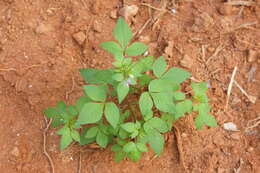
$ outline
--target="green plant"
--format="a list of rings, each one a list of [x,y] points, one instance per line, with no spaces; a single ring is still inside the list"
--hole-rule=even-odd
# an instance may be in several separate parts
[[[193,90],[192,94],[181,92],[181,84],[190,77],[190,73],[184,69],[173,67],[167,70],[167,64],[164,58],[160,57],[155,60],[152,56],[141,56],[147,51],[148,47],[142,43],[138,42],[129,43],[132,38],[132,33],[129,27],[121,17],[117,22],[113,34],[115,38],[118,42],[110,41],[100,44],[103,48],[114,55],[115,61],[112,63],[114,67],[111,69],[100,70],[91,68],[81,69],[80,72],[87,83],[84,87],[85,95],[79,98],[74,105],[67,106],[64,102],[58,102],[56,107],[50,107],[44,110],[44,114],[48,117],[53,119],[52,124],[55,127],[64,126],[57,131],[57,134],[62,135],[60,145],[61,150],[65,148],[73,141],[76,141],[83,145],[95,142],[101,147],[104,148],[113,143],[111,150],[115,152],[115,160],[119,161],[126,157],[136,161],[140,158],[142,153],[148,151],[147,144],[152,148],[157,155],[160,155],[164,146],[164,138],[163,133],[171,130],[173,122],[186,114],[194,111],[198,113],[195,119],[195,125],[199,130],[204,125],[213,126],[217,125],[215,118],[210,114],[210,107],[208,103],[208,98],[206,94],[207,86],[205,82],[190,84]],[[132,57],[140,56],[137,61],[133,61]]]

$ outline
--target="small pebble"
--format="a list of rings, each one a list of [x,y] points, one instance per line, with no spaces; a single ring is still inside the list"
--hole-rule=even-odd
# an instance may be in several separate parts
[[[112,19],[116,19],[117,17],[117,10],[113,10],[110,12],[110,16]]]
[[[193,61],[190,56],[189,56],[185,54],[183,57],[183,58],[180,62],[180,64],[184,67],[188,68],[192,68],[193,65]]]
[[[253,62],[257,60],[257,58],[258,55],[257,51],[251,49],[251,50],[248,51],[248,57],[247,58],[248,62]]]
[[[83,45],[84,42],[86,38],[86,36],[82,31],[74,34],[73,33],[73,37],[75,40],[79,45]]]
[[[93,24],[93,28],[95,32],[97,32],[101,33],[102,31],[102,26],[100,22],[96,20],[95,20]]]
[[[53,28],[52,27],[50,24],[46,24],[40,23],[42,24],[38,24],[40,25],[36,27],[35,32],[38,34],[44,34],[49,32],[52,31]]]
[[[233,9],[232,5],[231,5],[227,3],[223,3],[223,4],[219,9],[220,14],[225,15],[231,15],[233,10]]]
[[[238,131],[236,124],[235,124],[232,122],[227,122],[229,123],[224,123],[223,126],[225,130],[232,131]]]
[[[20,151],[19,150],[17,147],[14,147],[11,152],[11,156],[12,155],[16,157],[18,157],[20,155]]]
[[[247,152],[251,152],[255,150],[254,149],[253,147],[248,147],[247,150]]]
[[[239,140],[240,139],[240,135],[237,133],[233,133],[235,134],[231,134],[230,137],[235,140]]]

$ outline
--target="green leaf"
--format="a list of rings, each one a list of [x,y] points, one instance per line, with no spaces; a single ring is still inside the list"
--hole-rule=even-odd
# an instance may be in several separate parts
[[[109,42],[105,42],[101,43],[101,47],[114,55],[121,55],[123,54],[123,50],[118,43],[111,41],[107,41]]]
[[[98,122],[101,118],[103,113],[104,103],[95,103],[89,102],[91,103],[86,103],[82,109],[79,115],[79,117],[77,121],[78,124],[90,124]]]
[[[64,101],[60,101],[56,103],[58,104],[56,106],[59,111],[66,111],[66,107],[67,107]]]
[[[131,111],[127,110],[121,115],[120,114],[119,122],[121,123],[125,122],[123,121],[130,116],[130,112]]]
[[[154,63],[153,66],[152,70],[153,68],[153,72],[155,76],[159,78],[160,77],[161,77],[166,70],[167,63],[166,62],[163,56],[159,57]]]
[[[172,125],[174,120],[174,116],[171,114],[164,113],[161,118],[163,120],[167,123],[168,129],[169,132],[172,128]]]
[[[147,146],[143,143],[137,143],[136,145],[137,149],[141,152],[148,152],[148,150]]]
[[[99,83],[108,83],[112,84],[114,83],[114,79],[113,81],[112,77],[114,74],[114,70],[110,69],[102,70],[91,68],[83,68],[85,69],[80,69],[80,72],[84,79],[86,83],[98,84]]]
[[[215,118],[215,117],[210,114],[207,114],[204,118],[204,120],[205,124],[211,127],[213,127],[217,126],[217,122]]]
[[[68,111],[70,114],[70,115],[74,116],[78,115],[78,112],[75,106],[71,105],[68,106]]]
[[[131,44],[126,50],[126,54],[129,56],[138,56],[143,54],[148,48],[149,47],[144,44],[140,42],[135,42]]]
[[[123,74],[119,73],[116,74],[112,76],[114,77],[111,77],[115,80],[120,82],[124,80],[124,78]]]
[[[174,115],[174,119],[176,120],[185,114],[185,113],[190,112],[191,112],[192,108],[192,101],[190,100],[185,100],[181,102],[178,102],[176,105],[176,114]]]
[[[125,158],[126,154],[124,152],[120,151],[118,152],[116,152],[114,158],[115,162],[119,162]]]
[[[55,109],[57,108],[52,107],[48,107],[48,108],[43,111],[43,112],[45,115],[46,116],[49,118],[53,118],[59,116],[59,114],[57,110]]]
[[[203,118],[203,116],[198,115],[195,119],[195,125],[197,129],[201,129],[204,123]]]
[[[97,135],[96,140],[97,143],[100,147],[105,148],[107,146],[108,142],[108,136],[103,133],[100,131],[99,131]]]
[[[116,141],[120,146],[124,146],[127,142],[128,141],[118,138],[117,137]]]
[[[140,82],[140,85],[143,86],[148,85],[150,82],[151,81],[153,80],[149,75],[145,74],[143,75],[139,78]]]
[[[152,97],[156,108],[163,112],[174,113],[175,113],[175,105],[173,103],[172,94],[170,93],[163,92],[165,93],[151,93],[151,95]]]
[[[138,136],[139,132],[138,130],[134,130],[134,132],[131,132],[133,133],[129,136],[133,139]]]
[[[193,105],[193,106],[194,111],[198,111],[201,115],[201,113],[206,113],[210,112],[210,105],[207,103],[201,103]]]
[[[76,102],[76,108],[78,111],[79,113],[83,107],[86,103],[91,101],[92,100],[88,97],[86,96],[82,96],[78,98]]]
[[[94,127],[91,127],[86,131],[85,138],[92,138],[96,137],[99,130],[97,126],[92,126]]]
[[[132,66],[131,70],[131,74],[133,74],[135,76],[139,77],[141,74],[142,73],[146,72],[152,68],[152,65],[154,60],[153,56],[149,56],[142,58],[137,61],[139,62],[135,62]]]
[[[118,108],[115,103],[111,102],[110,103],[106,103],[105,108],[105,116],[108,122],[115,128],[116,128],[119,122],[120,113]]]
[[[60,147],[62,151],[63,150],[70,145],[73,140],[70,134],[71,133],[67,133],[63,135],[62,135],[60,143]]]
[[[165,121],[157,117],[155,117],[147,121],[144,125],[145,126],[149,125],[148,126],[148,128],[146,128],[144,127],[145,130],[148,134],[150,129],[149,127],[150,127],[157,130],[161,133],[164,133],[168,131],[168,127]]]
[[[197,83],[193,82],[191,84],[193,91],[194,89],[195,94],[199,94],[204,93],[206,92],[208,88],[207,87],[207,83],[205,82],[201,82]]]
[[[130,28],[126,22],[125,22],[123,18],[120,17],[117,22],[115,27],[113,31],[113,34],[116,39],[121,45],[124,49],[128,44],[129,42],[132,38],[132,32]]]
[[[57,127],[63,124],[64,123],[64,119],[63,119],[59,117],[55,118],[53,118],[52,122],[51,126],[52,124],[52,127]]]
[[[185,98],[185,93],[177,91],[178,92],[174,92],[173,95],[174,100],[177,101],[184,100]]]
[[[106,94],[108,90],[106,85],[86,85],[85,84],[84,89],[86,93],[92,100],[96,101],[100,101],[104,102],[106,99]]]
[[[118,135],[121,139],[125,139],[129,137],[129,133],[123,129],[121,128],[120,127],[118,134]]]
[[[151,147],[157,155],[160,155],[163,150],[165,141],[164,142],[164,137],[158,132],[155,130],[154,131],[148,134],[148,142]]]
[[[118,99],[119,103],[121,103],[127,95],[129,91],[129,85],[125,83],[125,81],[124,81],[120,83],[119,83],[117,87],[117,91]]]
[[[190,77],[190,73],[187,71],[181,68],[174,67],[170,69],[169,68],[168,72],[165,73],[162,77],[162,79],[165,79],[177,84],[180,84],[181,83]]]
[[[134,132],[136,130],[135,123],[131,122],[126,123],[122,124],[121,123],[121,128],[122,128],[126,131],[130,133]]]
[[[73,139],[78,142],[80,142],[80,135],[78,131],[76,130],[71,130],[71,135],[72,139]]]
[[[173,90],[173,84],[170,82],[166,80],[158,79],[154,79],[156,80],[152,80],[149,85],[149,91],[152,92],[172,92]]]
[[[69,127],[65,126],[61,128],[56,132],[56,134],[61,135],[70,134],[70,130]]]
[[[127,153],[131,152],[136,151],[136,146],[134,142],[128,142],[125,146],[124,144],[123,151]]]
[[[131,152],[126,155],[133,160],[135,162],[139,160],[141,156],[141,151],[140,153],[137,149],[136,151]]]
[[[82,133],[81,137],[80,138],[80,145],[84,145],[89,144],[96,141],[96,137],[92,138],[88,138],[84,137],[86,136],[86,134],[90,128],[91,127],[84,127]]]
[[[144,92],[140,97],[139,101],[139,105],[142,115],[147,115],[149,113],[153,106],[153,102],[151,98],[151,97],[148,92]]]
[[[111,148],[112,151],[114,152],[118,152],[122,150],[122,146],[121,146],[118,144],[114,144]]]

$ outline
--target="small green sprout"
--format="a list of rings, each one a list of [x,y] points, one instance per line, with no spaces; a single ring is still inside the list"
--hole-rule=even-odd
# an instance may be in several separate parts
[[[115,154],[115,161],[119,161],[127,157],[131,158],[134,161],[138,161],[143,153],[148,151],[149,145],[157,155],[161,154],[163,150],[165,141],[163,134],[171,130],[173,123],[186,114],[197,112],[195,119],[195,125],[197,129],[201,129],[205,125],[213,127],[217,125],[216,119],[210,113],[210,107],[208,103],[207,90],[207,83],[203,82],[197,83],[190,83],[193,90],[192,96],[181,91],[181,84],[190,77],[190,73],[182,68],[174,67],[167,69],[167,63],[162,56],[156,59],[152,56],[145,56],[148,46],[140,42],[131,42],[133,35],[131,30],[123,19],[119,18],[114,29],[113,34],[117,42],[113,41],[105,42],[101,44],[102,48],[113,54],[115,61],[112,63],[114,68],[101,70],[92,68],[79,69],[87,85],[83,85],[84,91],[84,95],[77,100],[75,105],[71,105],[67,106],[64,102],[58,102],[56,106],[45,109],[44,113],[48,118],[52,118],[52,126],[61,128],[56,132],[61,136],[60,147],[62,150],[69,146],[74,140],[82,145],[93,143],[97,143],[100,147],[105,148],[110,144],[113,145],[111,149]],[[132,57],[138,57],[138,61],[133,61]]]

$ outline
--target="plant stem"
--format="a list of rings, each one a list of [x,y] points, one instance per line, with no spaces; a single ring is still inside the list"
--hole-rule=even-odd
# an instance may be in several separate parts
[[[133,113],[133,117],[136,122],[136,120],[137,118],[133,107],[131,103],[130,104],[129,100],[127,100],[128,107],[131,113],[132,115]]]

